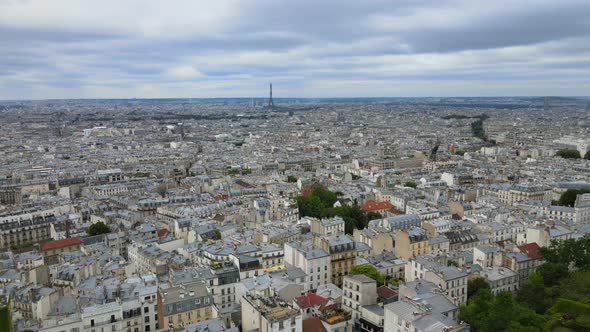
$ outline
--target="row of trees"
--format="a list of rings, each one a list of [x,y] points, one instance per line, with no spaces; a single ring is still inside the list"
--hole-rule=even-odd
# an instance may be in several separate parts
[[[556,152],[556,156],[557,156],[568,159],[580,159],[581,157],[580,153],[578,150],[574,149],[561,149]]]
[[[581,159],[582,157],[580,153],[577,149],[572,149],[566,148],[564,149],[558,150],[555,155],[566,159]],[[590,151],[587,151],[585,155],[584,154],[584,159],[589,160],[590,160]]]
[[[345,204],[335,207],[334,205],[338,199],[338,193],[332,192],[317,184],[310,195],[297,197],[297,204],[300,216],[307,216],[319,218],[330,218],[336,216],[341,217],[345,222],[345,230],[347,234],[352,234],[354,229],[364,229],[370,220],[377,219],[382,217],[379,213],[373,212],[366,213],[360,208],[356,202],[352,206]]]
[[[555,241],[547,248],[541,248],[540,253],[544,255],[545,263],[534,273],[530,274],[528,282],[514,295],[509,292],[503,292],[493,297],[487,284],[476,279],[469,282],[468,287],[468,304],[461,307],[459,318],[471,324],[474,331],[586,331],[590,330],[590,237],[585,237],[577,240]]]
[[[473,118],[478,118],[478,120],[471,123],[471,127],[473,136],[482,139],[483,141],[487,141],[488,139],[483,126],[483,122],[490,117],[486,114],[482,114],[482,115]]]

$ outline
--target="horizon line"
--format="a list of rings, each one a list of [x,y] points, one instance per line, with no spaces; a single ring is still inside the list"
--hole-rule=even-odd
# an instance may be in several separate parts
[[[290,99],[304,99],[311,100],[334,99],[409,99],[446,98],[562,98],[585,99],[590,99],[590,95],[583,96],[573,95],[504,95],[482,96],[462,96],[458,95],[456,96],[379,96],[373,97],[363,96],[341,97],[273,97],[273,99],[283,100]],[[230,99],[261,99],[268,100],[268,96],[262,97],[253,97],[244,96],[240,97],[145,97],[111,98],[107,97],[93,98],[51,98],[29,99],[0,99],[0,102],[16,102],[39,101],[73,101],[78,100],[82,101],[101,100],[174,100],[183,99],[192,100],[190,99],[201,100]]]

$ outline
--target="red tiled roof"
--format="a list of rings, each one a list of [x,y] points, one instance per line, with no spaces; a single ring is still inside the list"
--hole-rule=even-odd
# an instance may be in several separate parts
[[[372,211],[387,210],[395,207],[389,202],[377,202],[369,200],[365,202],[362,206],[362,210],[365,211]]]
[[[378,296],[383,299],[388,299],[396,296],[398,293],[394,290],[384,285],[379,287],[376,289]]]
[[[219,194],[214,197],[214,199],[217,201],[221,201],[226,200],[229,196],[226,194]]]
[[[303,331],[308,332],[327,332],[327,331],[323,325],[321,319],[318,317],[314,317],[306,319],[302,323],[303,327]]]
[[[329,300],[315,293],[311,292],[308,293],[308,294],[297,297],[295,299],[298,305],[301,309],[311,308],[317,306],[322,307],[326,305],[329,301]]]
[[[531,242],[533,243],[524,244],[526,245],[517,246],[520,251],[528,256],[533,259],[541,259],[542,255],[538,252],[539,247],[537,243],[535,242]]]
[[[81,239],[77,237],[73,238],[70,238],[48,242],[41,244],[40,249],[43,251],[70,246],[80,244],[82,243]]]
[[[170,233],[167,229],[163,228],[157,231],[157,236],[159,237],[163,237]]]

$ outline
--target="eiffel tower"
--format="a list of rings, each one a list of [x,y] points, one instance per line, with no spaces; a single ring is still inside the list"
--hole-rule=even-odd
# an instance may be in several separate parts
[[[272,83],[270,83],[270,95],[268,103],[268,106],[271,110],[274,109],[274,104],[272,92]]]

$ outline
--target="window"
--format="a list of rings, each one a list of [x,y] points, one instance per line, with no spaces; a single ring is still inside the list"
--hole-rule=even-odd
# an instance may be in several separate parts
[[[144,309],[144,313],[149,313],[149,307],[145,307]]]
[[[148,316],[147,315],[144,319],[145,324],[146,323],[149,323],[150,321],[150,317]]]
[[[93,327],[95,326],[95,322],[93,318],[91,321],[91,325],[90,323],[91,327]]]

